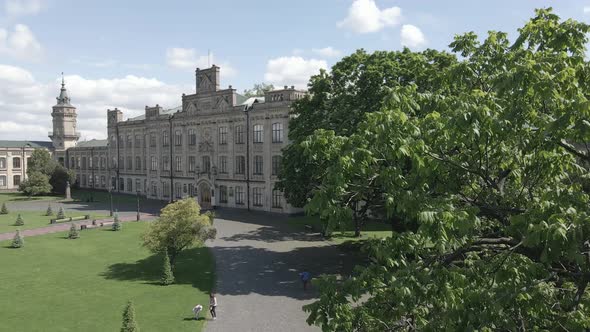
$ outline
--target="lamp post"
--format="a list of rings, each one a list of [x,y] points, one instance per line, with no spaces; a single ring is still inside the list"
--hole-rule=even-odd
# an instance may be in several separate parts
[[[109,195],[110,205],[110,215],[112,218],[113,214],[113,205],[112,192],[112,188],[110,187],[108,191]]]
[[[247,199],[247,210],[250,211],[250,178],[249,180],[250,174],[250,169],[249,165],[250,161],[249,140],[250,142],[250,130],[249,111],[252,109],[254,102],[250,106],[246,105],[244,108],[244,111],[246,115],[246,183],[247,189],[246,187]]]
[[[135,192],[137,193],[136,198],[137,196],[137,210],[136,221],[140,221],[140,191],[138,190]]]

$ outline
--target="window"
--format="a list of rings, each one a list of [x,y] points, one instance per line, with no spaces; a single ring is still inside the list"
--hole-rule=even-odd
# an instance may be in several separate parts
[[[182,185],[180,183],[176,183],[175,186],[175,197],[178,199],[182,198]]]
[[[194,197],[195,195],[195,188],[194,184],[190,183],[189,185],[188,183],[188,190],[189,196]]]
[[[119,178],[119,189],[120,191],[124,191],[124,180],[123,178]]]
[[[84,174],[82,174],[81,180],[81,184],[82,186],[86,186],[86,175]]]
[[[104,157],[100,157],[100,168],[103,169],[105,168],[106,162],[106,158]]]
[[[176,156],[175,159],[175,171],[182,171],[182,157],[180,156]]]
[[[19,157],[13,157],[12,162],[13,160],[13,168],[21,168],[21,158]]]
[[[133,180],[130,178],[128,178],[127,181],[127,191],[131,192],[132,190]]]
[[[195,172],[196,160],[195,156],[189,156],[188,159],[188,169],[189,173],[193,173]]]
[[[244,192],[243,187],[239,186],[236,186],[235,189],[235,196],[236,204],[244,204]]]
[[[73,157],[70,158],[70,163],[69,168],[75,168],[75,158]]]
[[[175,131],[175,137],[174,135],[175,145],[177,146],[181,146],[182,144],[182,132],[180,130],[176,130],[178,131]]]
[[[112,157],[111,162],[111,168],[117,168],[117,162],[115,157]],[[79,162],[78,163],[79,165]]]
[[[6,181],[6,176],[2,175],[1,177],[0,175],[0,187],[5,187],[7,186]]]
[[[104,188],[105,186],[106,188],[106,180],[105,176],[101,176],[100,179],[100,186]]]
[[[119,159],[119,169],[124,169],[124,157],[120,156]]]
[[[131,148],[132,146],[132,134],[131,136],[130,134],[126,136],[126,146],[127,148]]]
[[[237,174],[244,174],[245,172],[245,156],[236,156],[235,161],[236,161],[235,172]]]
[[[235,143],[238,144],[243,144],[244,142],[244,127],[243,125],[239,125],[235,127]]]
[[[254,157],[254,173],[252,174],[258,175],[262,175],[263,173],[263,157],[259,155],[255,156]]]
[[[83,170],[87,169],[87,162],[86,157],[82,157],[82,168]]]
[[[169,136],[168,131],[164,131],[162,137],[162,142],[163,146],[169,146]]]
[[[263,125],[257,124],[258,125],[254,125],[254,130],[253,134],[254,134],[253,142],[256,143],[263,143]]]
[[[262,188],[253,188],[253,205],[256,206],[261,206],[263,205],[262,200]]]
[[[141,135],[137,134],[136,136],[135,134],[135,146],[136,148],[140,148],[141,146]]]
[[[275,143],[279,143],[283,142],[283,123],[273,123],[272,126],[272,142]]]
[[[149,168],[153,171],[156,171],[158,167],[157,158],[155,156],[151,156],[151,168]]]
[[[162,159],[162,163],[163,167],[162,170],[165,171],[169,171],[170,169],[170,165],[168,156],[163,156]]]
[[[281,156],[277,156],[272,156],[272,166],[271,175],[276,176],[279,174],[280,167],[281,163]]]
[[[1,158],[0,159],[0,169],[5,169],[6,167],[6,159],[7,158],[3,157]]]
[[[210,157],[208,156],[202,156],[202,172],[205,173],[209,173],[210,171]]]
[[[140,170],[141,168],[141,158],[138,156],[136,156],[135,161],[135,168],[136,170]]]
[[[188,132],[189,145],[196,145],[196,134],[194,129],[189,129]]]
[[[140,179],[136,179],[135,183],[135,187],[136,191],[140,191],[141,189],[141,183]]]
[[[92,163],[91,167],[95,168],[96,169],[98,168],[99,164],[99,158],[96,156],[92,158]]]
[[[170,197],[170,184],[167,182],[163,182],[163,197]]]
[[[128,170],[131,170],[132,168],[132,158],[133,157],[129,156],[127,158],[127,165],[126,165]]]
[[[227,127],[219,127],[219,144],[222,145],[228,144],[227,143],[227,136],[228,132]]]
[[[155,134],[151,134],[150,137],[150,147],[156,147],[157,143],[156,142],[156,136]]]
[[[222,173],[226,173],[228,172],[227,167],[227,156],[220,156],[219,159],[219,172]]]
[[[222,185],[219,187],[220,197],[220,203],[227,203],[228,199],[228,197],[227,186]]]
[[[152,182],[151,189],[152,187],[152,196],[156,196],[157,198],[157,186],[155,182]]]
[[[272,193],[272,207],[275,208],[282,208],[282,192],[279,190],[273,190]]]

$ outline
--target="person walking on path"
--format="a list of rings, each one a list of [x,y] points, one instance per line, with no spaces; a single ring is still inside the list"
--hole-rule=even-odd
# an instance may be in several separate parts
[[[210,304],[209,302],[210,308],[210,313],[214,321],[215,319],[216,321],[216,311],[217,301],[216,297],[214,293],[210,293]]]
[[[311,279],[311,275],[309,272],[305,271],[303,273],[302,271],[299,275],[303,284],[303,287],[304,291],[307,291],[307,288],[309,283]]]
[[[199,315],[203,308],[202,305],[198,304],[193,308],[193,312],[195,316],[195,320],[197,320],[199,319]]]

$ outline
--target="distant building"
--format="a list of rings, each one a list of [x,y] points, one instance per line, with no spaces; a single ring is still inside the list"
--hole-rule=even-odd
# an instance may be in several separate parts
[[[284,199],[282,192],[273,189],[278,177],[281,158],[281,151],[288,143],[287,138],[290,107],[294,101],[303,97],[305,92],[286,86],[282,89],[268,92],[263,96],[247,98],[239,94],[230,86],[226,89],[220,89],[220,68],[214,65],[210,68],[196,71],[196,93],[182,96],[182,106],[166,110],[158,105],[151,107],[146,106],[144,115],[124,120],[122,112],[117,109],[107,111],[108,139],[78,142],[79,135],[76,131],[76,109],[71,105],[63,84],[58,103],[52,110],[54,131],[49,135],[53,142],[36,142],[51,146],[47,147],[62,164],[76,171],[78,185],[83,188],[110,189],[118,192],[142,195],[151,198],[170,201],[186,197],[195,197],[203,208],[222,206],[287,213],[296,212]],[[0,180],[0,188],[14,189],[13,181],[3,187]],[[2,166],[0,158],[0,178],[7,168]],[[21,180],[26,176],[23,170]]]

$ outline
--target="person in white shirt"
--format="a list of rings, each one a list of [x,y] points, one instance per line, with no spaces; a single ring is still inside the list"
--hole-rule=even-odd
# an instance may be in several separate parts
[[[199,319],[199,315],[203,308],[202,305],[198,304],[192,309],[195,316],[195,320],[197,320]]]
[[[214,293],[210,293],[210,304],[209,302],[210,308],[210,313],[214,321],[215,319],[216,321],[216,311],[217,301],[215,296]]]

